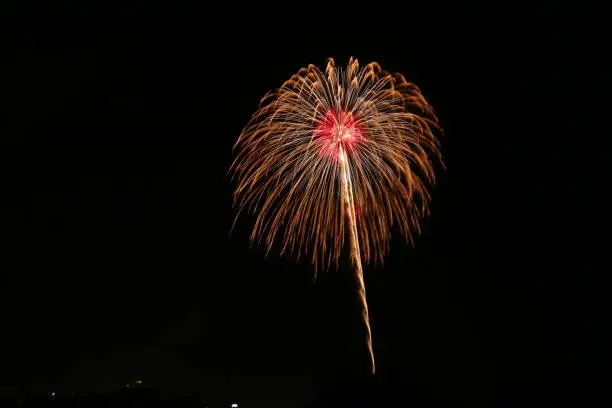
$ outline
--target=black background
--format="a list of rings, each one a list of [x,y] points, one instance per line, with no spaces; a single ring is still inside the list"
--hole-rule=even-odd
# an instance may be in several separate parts
[[[476,406],[539,406],[591,397],[598,388],[604,338],[603,288],[597,281],[604,234],[595,194],[603,190],[603,133],[592,126],[602,101],[590,96],[599,82],[591,57],[602,28],[581,9],[542,4],[536,8],[482,4],[477,6],[369,3],[269,5],[232,2],[130,3],[112,7],[104,2],[10,2],[3,5],[2,146],[0,152],[2,309],[1,391],[5,393],[110,390],[136,378],[172,393],[232,394],[253,401],[305,403],[340,379],[367,371],[351,274],[343,269],[313,277],[310,265],[248,247],[251,218],[240,219],[233,233],[232,185],[227,175],[235,139],[266,92],[309,63],[323,65],[329,56],[344,64],[353,55],[363,63],[378,61],[386,70],[401,72],[419,87],[435,109],[445,131],[443,146],[447,168],[434,191],[433,212],[413,250],[396,237],[384,267],[369,266],[365,269],[380,382],[392,384],[409,401],[412,394]]]

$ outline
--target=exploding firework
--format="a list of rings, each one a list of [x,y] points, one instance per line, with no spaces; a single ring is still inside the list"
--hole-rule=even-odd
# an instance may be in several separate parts
[[[430,198],[427,187],[435,182],[434,162],[442,163],[436,133],[440,130],[435,113],[415,85],[409,82],[400,74],[388,74],[375,62],[360,68],[357,60],[351,58],[345,70],[337,67],[331,58],[323,71],[313,65],[303,68],[275,91],[268,93],[236,142],[236,158],[230,171],[238,179],[234,197],[238,209],[257,214],[250,240],[256,244],[264,244],[269,251],[275,241],[280,243],[280,251],[309,256],[316,268],[338,263],[345,241],[349,241],[350,257],[358,287],[373,373],[375,368],[362,267],[362,261],[381,262],[389,247],[392,226],[396,224],[407,241],[412,242],[413,234],[419,231],[419,220],[428,214]]]

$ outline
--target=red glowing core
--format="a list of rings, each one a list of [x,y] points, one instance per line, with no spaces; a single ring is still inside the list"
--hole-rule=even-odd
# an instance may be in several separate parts
[[[349,154],[355,150],[363,141],[363,132],[358,122],[352,113],[348,111],[338,112],[334,110],[330,110],[325,114],[325,118],[316,129],[314,133],[315,138],[319,144],[321,154],[329,157],[333,159],[338,159],[341,149]]]

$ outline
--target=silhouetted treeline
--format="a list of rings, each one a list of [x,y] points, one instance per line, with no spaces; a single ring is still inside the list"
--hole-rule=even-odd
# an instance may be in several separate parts
[[[140,389],[134,390],[130,389],[111,393],[80,395],[64,395],[60,394],[52,395],[30,395],[15,397],[0,397],[0,407],[15,408],[43,407],[64,408],[108,408],[139,408],[170,407],[227,408],[231,407],[231,402],[205,401],[199,394],[168,398],[162,398],[152,389]]]

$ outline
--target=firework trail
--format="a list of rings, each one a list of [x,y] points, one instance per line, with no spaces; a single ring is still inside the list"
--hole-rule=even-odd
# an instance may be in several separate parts
[[[268,93],[236,142],[236,158],[230,171],[237,180],[234,198],[239,210],[257,214],[250,240],[255,244],[264,244],[269,251],[277,240],[281,245],[280,251],[309,256],[316,268],[337,264],[348,235],[351,263],[358,286],[363,321],[367,331],[366,339],[373,373],[375,367],[362,266],[362,262],[381,262],[388,249],[393,225],[397,225],[404,238],[412,244],[412,234],[419,231],[419,220],[428,214],[430,197],[427,187],[435,182],[434,162],[442,163],[436,133],[441,133],[434,111],[414,84],[410,83],[400,74],[388,74],[375,61],[361,68],[356,59],[351,58],[345,70],[337,68],[333,59],[329,59],[324,72],[313,65],[303,68],[275,91]]]

